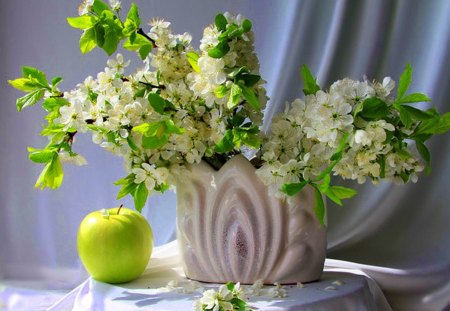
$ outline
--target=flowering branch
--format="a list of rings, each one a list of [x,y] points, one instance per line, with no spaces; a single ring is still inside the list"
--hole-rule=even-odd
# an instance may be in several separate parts
[[[23,67],[23,77],[10,81],[12,86],[27,93],[16,102],[19,111],[42,100],[48,124],[40,134],[49,137],[49,144],[43,149],[29,149],[31,161],[46,164],[36,186],[59,188],[63,177],[61,160],[84,164],[86,160],[72,151],[73,138],[77,132],[91,132],[93,142],[124,159],[127,175],[115,183],[121,187],[116,198],[132,195],[137,210],[142,210],[149,195],[156,191],[163,192],[173,186],[189,165],[197,164],[204,160],[217,170],[234,155],[253,149],[258,152],[252,162],[257,168],[257,174],[275,196],[284,199],[296,194],[308,184],[315,189],[316,199],[315,213],[321,224],[325,224],[324,196],[338,204],[357,193],[352,189],[331,185],[332,176],[364,182],[368,179],[375,183],[385,179],[403,183],[417,180],[417,173],[430,170],[430,153],[424,143],[433,135],[447,132],[450,128],[450,112],[441,116],[434,108],[423,112],[410,104],[430,101],[426,95],[419,93],[406,94],[413,74],[409,64],[400,78],[395,99],[391,94],[396,83],[388,77],[381,82],[359,81],[347,79],[337,81],[327,90],[322,90],[307,67],[302,68],[305,99],[295,99],[284,112],[274,117],[269,134],[261,133],[260,128],[267,99],[264,82],[259,73],[259,63],[253,44],[252,22],[239,15],[217,14],[213,24],[205,28],[199,49],[193,48],[190,34],[173,34],[169,22],[153,19],[149,33],[143,32],[137,6],[133,3],[124,21],[119,18],[120,0],[111,0],[109,6],[101,0],[85,0],[79,10],[80,16],[66,19],[71,26],[82,30],[80,49],[85,54],[99,46],[109,55],[113,54],[121,41],[126,49],[136,51],[144,62],[144,67],[125,77],[124,70],[129,64],[121,54],[107,61],[107,68],[94,78],[90,77],[69,92],[61,92],[56,88],[62,79],[58,76],[48,82],[44,73],[34,68]],[[408,140],[413,141],[426,166],[409,149]]]
[[[145,33],[142,28],[140,28],[137,30],[137,34],[139,34],[146,38],[146,39],[152,43],[152,47],[155,48],[157,48],[156,42]]]

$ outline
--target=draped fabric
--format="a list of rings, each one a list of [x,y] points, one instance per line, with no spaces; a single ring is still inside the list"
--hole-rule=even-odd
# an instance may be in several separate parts
[[[47,289],[72,289],[86,277],[76,252],[76,231],[83,217],[89,212],[118,205],[115,196],[118,190],[112,183],[124,175],[122,162],[90,142],[89,135],[80,135],[75,144],[75,150],[86,157],[89,163],[87,167],[65,167],[66,176],[62,187],[55,191],[39,191],[32,188],[41,168],[27,160],[26,146],[45,146],[46,139],[38,136],[43,113],[37,106],[18,114],[13,102],[21,94],[9,87],[6,80],[19,77],[21,65],[34,66],[46,72],[49,77],[60,75],[65,78],[60,87],[67,91],[89,75],[94,75],[104,68],[107,58],[103,51],[97,50],[86,56],[81,56],[78,47],[79,31],[70,28],[65,21],[65,17],[77,14],[75,2],[52,0],[3,1],[0,13],[0,66],[0,141],[0,278],[5,283],[20,280],[22,284],[36,284]],[[196,1],[165,1],[136,1],[143,19],[160,16],[170,21],[176,33],[191,32],[197,45],[204,27],[212,22],[216,12],[223,11],[241,13],[252,20],[262,72],[271,99],[265,115],[265,130],[269,127],[272,116],[284,108],[285,102],[301,96],[300,66],[306,63],[318,78],[318,83],[325,88],[334,81],[343,77],[379,79],[389,75],[397,81],[407,62],[415,68],[410,92],[425,92],[433,101],[419,105],[425,108],[435,106],[441,112],[450,111],[450,0],[385,0],[371,1],[320,0]],[[432,138],[429,145],[432,153],[432,172],[430,176],[421,175],[417,183],[399,187],[386,182],[378,186],[344,183],[358,188],[359,196],[345,202],[345,208],[328,204],[328,257],[357,263],[362,270],[376,280],[393,308],[397,310],[442,310],[450,307],[450,160],[450,134]],[[143,212],[153,227],[157,246],[175,238],[175,198],[173,192],[151,198]],[[125,51],[126,56],[138,63],[137,57]],[[132,202],[126,198],[123,203],[132,207]],[[125,7],[129,8],[130,2],[123,0]]]

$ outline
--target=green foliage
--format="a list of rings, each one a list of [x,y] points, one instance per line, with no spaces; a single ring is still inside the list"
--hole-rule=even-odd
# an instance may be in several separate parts
[[[315,202],[314,211],[317,218],[318,219],[321,226],[324,226],[325,224],[326,218],[325,220],[326,214],[324,201],[322,195],[322,194],[318,188],[315,188]]]
[[[148,96],[148,100],[153,109],[160,114],[167,114],[173,111],[175,111],[175,106],[169,101],[164,99],[159,95],[155,93],[150,93]]]
[[[28,149],[29,153],[29,159],[34,162],[37,163],[47,163],[53,160],[54,155],[58,153],[54,150],[50,149],[37,149],[29,147]]]
[[[316,80],[309,69],[306,65],[303,65],[301,71],[302,78],[304,83],[304,87],[303,91],[305,95],[315,94],[316,92],[320,90],[320,86],[317,84]]]
[[[102,48],[108,55],[112,55],[117,49],[119,43],[125,39],[124,44],[125,49],[136,51],[142,59],[145,59],[151,51],[154,43],[144,34],[140,28],[141,21],[137,7],[133,2],[124,22],[120,19],[116,13],[104,2],[100,0],[95,0],[92,9],[93,14],[67,18],[67,22],[73,27],[84,31],[80,38],[80,51],[85,54],[91,51],[96,47]]]
[[[235,145],[233,141],[233,136],[234,138],[233,131],[229,129],[230,130],[227,130],[223,138],[217,143],[215,147],[215,151],[218,153],[226,153],[231,151],[234,149]]]
[[[193,52],[186,53],[186,54],[188,61],[193,69],[194,69],[194,71],[199,73],[200,71],[200,67],[199,69],[198,62],[199,56],[197,53]]]
[[[34,187],[41,187],[41,189],[48,187],[54,189],[59,188],[62,183],[64,175],[61,162],[57,153],[55,152],[50,159],[39,176],[37,181]]]
[[[227,103],[227,108],[231,109],[238,105],[240,103],[241,97],[243,90],[239,85],[233,83],[231,86],[229,99]]]
[[[416,138],[423,135],[429,135],[443,134],[450,130],[450,111],[441,116],[435,109],[431,109],[426,111],[433,116],[426,120],[422,121],[419,125],[415,130],[411,138]]]
[[[242,93],[242,94],[247,102],[249,103],[251,107],[257,111],[261,110],[260,109],[259,101],[254,91],[250,87],[243,85],[242,87],[241,85]]]
[[[75,17],[71,17],[67,18],[67,22],[70,23],[68,24],[74,28],[81,29],[87,29],[93,27],[95,21],[94,17],[86,15],[82,15],[84,16]]]
[[[136,188],[134,192],[135,193],[132,193],[134,200],[134,204],[137,211],[141,212],[147,200],[148,194],[148,190],[144,182],[141,182]]]
[[[234,23],[229,24],[224,15],[219,13],[215,18],[215,25],[218,30],[222,34],[218,37],[219,43],[208,51],[208,56],[215,58],[221,58],[225,56],[229,52],[230,48],[228,42],[236,38],[240,37],[251,30],[252,26],[251,21],[247,19],[243,21],[241,27]]]
[[[150,123],[146,123],[136,126],[132,130],[140,133],[143,135],[142,140],[142,147],[145,149],[156,149],[160,148],[166,144],[172,134],[182,134],[184,131],[184,129],[177,127],[172,120],[168,119]]]
[[[330,158],[330,165],[322,171],[314,180],[305,180],[301,179],[299,183],[289,183],[282,185],[281,191],[290,196],[296,195],[308,184],[315,188],[315,204],[314,211],[321,225],[324,225],[325,221],[325,204],[323,198],[325,196],[337,204],[342,206],[342,200],[350,198],[357,194],[357,191],[353,189],[340,186],[331,186],[331,173],[333,169],[342,158],[343,153],[348,146],[349,133],[345,133],[341,139],[339,144],[334,153]]]
[[[415,140],[416,146],[417,149],[422,158],[425,160],[426,164],[426,166],[425,171],[427,175],[429,175],[431,171],[431,154],[429,150],[425,145],[424,143],[419,140]]]
[[[220,98],[225,96],[229,92],[229,98],[227,104],[227,108],[232,109],[242,103],[243,98],[255,111],[260,111],[261,109],[257,95],[254,91],[253,86],[260,81],[261,77],[258,75],[250,74],[246,67],[242,67],[232,72],[228,75],[234,82],[229,89],[223,85],[219,86],[215,91],[215,94]]]
[[[221,41],[214,47],[208,51],[208,55],[213,58],[221,58],[225,56],[230,50],[230,47],[227,41]]]
[[[119,180],[114,183],[114,184],[118,186],[122,186],[120,190],[117,195],[116,199],[118,200],[122,198],[131,193],[135,193],[136,189],[138,185],[134,183],[135,177],[135,175],[131,173],[127,177],[119,179]]]
[[[301,181],[303,182],[295,183],[291,183],[283,184],[281,190],[284,193],[290,196],[293,196],[300,192],[308,183],[307,181]]]
[[[228,23],[224,15],[222,14],[217,14],[215,18],[215,24],[217,29],[221,32],[225,31]]]
[[[398,88],[396,101],[397,101],[401,100],[404,96],[412,80],[412,68],[410,64],[406,64],[406,65],[405,69],[400,78]]]
[[[374,97],[364,100],[362,103],[361,109],[359,111],[354,113],[355,117],[357,115],[365,119],[366,120],[371,121],[383,119],[388,115],[389,111],[388,105],[382,100],[378,98]]]
[[[256,126],[249,124],[250,125],[236,126],[227,130],[223,138],[216,145],[214,150],[218,153],[228,153],[232,151],[237,147],[238,148],[243,144],[255,149],[259,148],[261,144],[259,133],[259,128]]]
[[[33,91],[22,97],[17,100],[17,107],[18,111],[20,111],[25,107],[31,106],[35,104],[40,101],[43,97],[45,93],[45,89],[39,89],[41,90],[37,90]]]
[[[51,91],[52,89],[50,86],[44,73],[32,67],[23,67],[22,71],[23,77],[13,80],[7,80],[16,89],[29,93],[24,96],[17,99],[16,104],[18,111],[20,111],[25,107],[34,105],[38,102],[44,97],[45,91]]]

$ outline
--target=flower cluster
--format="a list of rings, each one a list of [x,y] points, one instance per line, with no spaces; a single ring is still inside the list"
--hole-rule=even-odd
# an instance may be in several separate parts
[[[218,291],[211,289],[205,291],[200,299],[195,301],[194,306],[195,311],[204,311],[202,310],[215,311],[251,310],[247,303],[246,304],[247,298],[245,291],[240,287],[240,283],[232,284],[234,283],[229,283],[220,286]]]
[[[347,79],[340,80],[332,84],[328,92],[320,90],[306,96],[305,100],[297,99],[287,106],[285,111],[275,116],[267,140],[263,145],[262,156],[265,162],[257,173],[276,196],[283,197],[287,194],[282,191],[283,185],[315,180],[332,164],[331,173],[345,179],[351,179],[363,184],[368,177],[373,183],[377,183],[382,179],[389,179],[397,182],[416,181],[418,172],[422,171],[424,167],[413,152],[409,150],[402,138],[412,132],[420,124],[418,119],[407,126],[399,121],[400,113],[393,104],[395,100],[391,95],[396,83],[387,76],[382,83]],[[338,160],[333,166],[333,156],[341,148],[342,150]]]
[[[269,133],[260,132],[267,97],[255,50],[251,21],[239,15],[217,14],[213,24],[205,28],[199,49],[192,47],[189,33],[174,34],[168,21],[152,19],[147,32],[143,30],[137,6],[132,4],[124,21],[119,15],[121,1],[84,0],[79,9],[79,16],[66,19],[70,25],[83,31],[80,41],[81,53],[87,53],[98,46],[111,56],[122,41],[124,49],[136,51],[143,61],[143,67],[131,74],[125,72],[129,62],[120,54],[109,60],[104,71],[86,79],[73,90],[62,93],[58,87],[62,77],[55,77],[49,82],[43,72],[31,67],[23,67],[23,77],[8,82],[28,94],[16,100],[18,110],[34,105],[42,99],[48,123],[41,134],[49,137],[49,144],[43,149],[29,148],[31,161],[46,164],[35,186],[58,188],[63,180],[62,161],[86,165],[86,160],[71,149],[77,132],[91,132],[93,142],[124,159],[127,176],[115,182],[121,187],[118,198],[131,194],[139,211],[143,208],[149,194],[175,186],[187,167],[204,160],[217,169],[234,155],[254,148],[256,155],[252,162],[257,168],[257,174],[270,189],[271,194],[281,198],[294,195],[307,185],[314,187],[316,192],[316,213],[322,224],[324,216],[323,194],[337,203],[357,193],[352,189],[330,185],[333,175],[363,183],[369,178],[374,184],[385,178],[397,182],[416,181],[418,172],[429,171],[430,153],[423,143],[435,134],[442,134],[450,129],[450,115],[441,116],[434,108],[423,112],[409,104],[430,100],[422,93],[406,94],[413,73],[409,64],[399,80],[396,97],[392,96],[396,84],[388,77],[381,82],[344,79],[336,82],[327,90],[321,90],[307,67],[302,68],[305,98],[295,100],[286,106],[285,111],[274,117]],[[416,153],[410,149],[414,144],[427,165],[421,164]]]

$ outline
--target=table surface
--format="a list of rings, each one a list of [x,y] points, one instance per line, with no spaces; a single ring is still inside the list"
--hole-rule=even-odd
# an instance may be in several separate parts
[[[49,311],[70,310],[80,311],[89,310],[161,310],[193,310],[194,301],[202,296],[203,291],[210,288],[218,289],[220,284],[197,283],[202,287],[188,293],[182,293],[193,282],[185,278],[176,250],[173,245],[155,251],[149,266],[142,276],[133,282],[115,285],[108,284],[89,279],[83,283],[49,309]],[[282,298],[276,298],[268,296],[268,290],[274,286],[265,285],[260,296],[250,295],[249,300],[250,306],[257,310],[352,310],[390,310],[389,306],[374,281],[366,276],[351,272],[346,269],[340,269],[333,267],[326,267],[320,281],[305,284],[301,287],[294,285],[285,285],[286,297]],[[167,287],[170,281],[178,283],[175,287]]]

